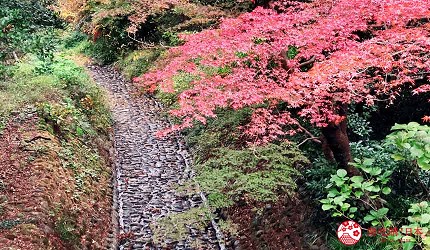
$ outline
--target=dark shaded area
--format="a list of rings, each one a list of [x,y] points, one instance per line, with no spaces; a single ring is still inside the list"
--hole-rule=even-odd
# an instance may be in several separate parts
[[[252,3],[252,1],[246,1],[240,2],[236,0],[192,0],[191,2],[195,3],[199,3],[205,5],[209,5],[219,7],[225,10],[227,10],[235,12],[243,12],[250,11],[256,7],[260,2],[264,2],[268,3],[270,1],[266,0],[257,0],[255,4]]]
[[[412,121],[420,122],[422,117],[430,114],[430,94],[413,95],[411,91],[401,91],[401,95],[397,97],[394,103],[388,107],[386,103],[379,103],[377,111],[371,113],[371,116],[369,120],[372,128],[373,128],[373,132],[371,135],[372,139],[381,140],[385,138],[390,132],[391,127],[396,123],[402,124],[403,123],[408,123]]]
[[[355,40],[359,42],[364,42],[364,41],[372,39],[374,36],[370,30],[360,31],[362,30],[358,30],[351,33],[357,36],[357,38]]]

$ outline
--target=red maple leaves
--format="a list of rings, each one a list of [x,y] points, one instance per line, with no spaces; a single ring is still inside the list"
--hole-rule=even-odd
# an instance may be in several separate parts
[[[311,3],[275,1],[272,5],[278,10],[259,8],[235,18],[224,19],[218,29],[212,29],[182,37],[187,41],[183,46],[171,49],[169,53],[173,56],[163,69],[152,71],[136,79],[138,83],[151,89],[157,88],[167,91],[174,90],[172,78],[180,72],[187,72],[195,76],[190,88],[181,93],[178,100],[179,108],[170,113],[182,119],[184,123],[173,130],[191,126],[193,120],[204,122],[207,117],[213,117],[217,108],[231,107],[237,109],[265,104],[268,108],[264,111],[256,109],[252,121],[247,128],[247,133],[254,136],[259,140],[270,140],[285,134],[285,128],[298,123],[293,117],[299,116],[320,127],[341,122],[345,118],[338,114],[339,107],[344,104],[365,102],[370,106],[382,96],[389,101],[393,100],[400,90],[401,85],[414,83],[414,76],[419,72],[429,71],[430,27],[428,20],[430,16],[430,0],[340,0],[335,2],[326,0],[317,0]],[[209,74],[207,68],[218,69],[229,68],[226,74]],[[414,91],[418,93],[430,90],[429,86],[423,86]],[[276,106],[281,103],[287,108],[280,110]]]

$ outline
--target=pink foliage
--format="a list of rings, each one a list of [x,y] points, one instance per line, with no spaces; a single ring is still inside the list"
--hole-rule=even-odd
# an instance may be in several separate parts
[[[397,96],[403,84],[413,84],[415,75],[430,70],[430,26],[428,20],[430,16],[430,0],[315,0],[312,4],[293,1],[275,1],[272,5],[273,9],[259,8],[235,18],[224,19],[218,29],[212,29],[184,36],[186,43],[182,46],[170,50],[170,55],[175,55],[164,68],[152,71],[135,79],[142,86],[152,89],[173,90],[172,78],[180,71],[188,72],[199,77],[194,80],[191,88],[181,93],[178,100],[179,108],[171,111],[172,115],[180,118],[185,122],[171,129],[176,130],[191,126],[194,120],[205,122],[206,118],[215,116],[215,108],[231,107],[237,109],[263,104],[268,104],[273,110],[256,109],[246,133],[264,142],[285,134],[285,126],[298,123],[290,112],[275,110],[276,105],[282,103],[301,117],[320,127],[341,121],[344,117],[338,115],[338,108],[343,104],[367,102],[370,106],[381,97],[391,101]],[[231,73],[225,75],[207,74],[201,69],[207,67],[219,67],[231,66]],[[292,45],[299,50],[297,56],[288,58],[286,54]],[[417,93],[430,90],[427,85],[414,91]]]

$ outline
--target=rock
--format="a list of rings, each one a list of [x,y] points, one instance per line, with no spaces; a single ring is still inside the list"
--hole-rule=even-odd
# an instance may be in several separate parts
[[[216,235],[211,227],[206,232],[190,233],[186,239],[180,239],[172,241],[168,239],[156,239],[162,244],[154,246],[153,233],[149,226],[159,218],[168,214],[184,212],[189,206],[185,204],[202,204],[199,196],[185,195],[186,200],[174,191],[176,184],[186,182],[190,175],[185,169],[185,157],[189,157],[181,138],[172,137],[160,139],[154,136],[157,131],[167,128],[170,124],[163,115],[163,111],[160,105],[151,97],[134,95],[137,91],[133,84],[124,80],[122,76],[110,67],[93,66],[89,66],[96,82],[107,90],[112,98],[114,126],[115,160],[117,181],[119,185],[115,187],[118,194],[118,212],[120,231],[125,232],[131,230],[132,234],[128,235],[121,241],[125,249],[162,249],[162,245],[171,243],[174,249],[193,249],[192,244],[195,240],[202,242],[202,249],[218,249]],[[197,235],[197,239],[193,238]]]

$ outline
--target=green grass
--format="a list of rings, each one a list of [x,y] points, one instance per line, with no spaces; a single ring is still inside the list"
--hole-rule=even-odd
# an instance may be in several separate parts
[[[60,82],[55,76],[49,75],[38,75],[35,73],[38,61],[35,57],[28,57],[23,59],[24,63],[20,63],[10,68],[12,77],[4,80],[0,82],[0,103],[2,104],[0,107],[0,112],[1,116],[9,116],[11,112],[21,109],[27,105],[33,105],[33,106],[48,100],[57,101],[64,95],[64,90],[60,88]]]
[[[52,62],[40,73],[40,67],[44,62],[40,61],[37,57],[29,55],[21,60],[22,62],[8,68],[10,76],[3,79],[0,83],[0,121],[0,129],[6,125],[8,117],[13,113],[19,113],[24,109],[29,108],[36,109],[45,114],[46,106],[56,106],[58,111],[58,105],[63,106],[63,111],[74,109],[73,114],[83,122],[87,122],[98,132],[106,131],[110,127],[111,121],[110,112],[109,112],[105,93],[93,82],[84,69],[71,60],[65,57],[70,54],[57,54]]]
[[[162,53],[164,51],[161,49],[148,49],[146,50],[142,50],[134,51],[119,60],[116,65],[120,68],[124,75],[127,79],[131,79],[140,75],[148,71],[153,64]]]

